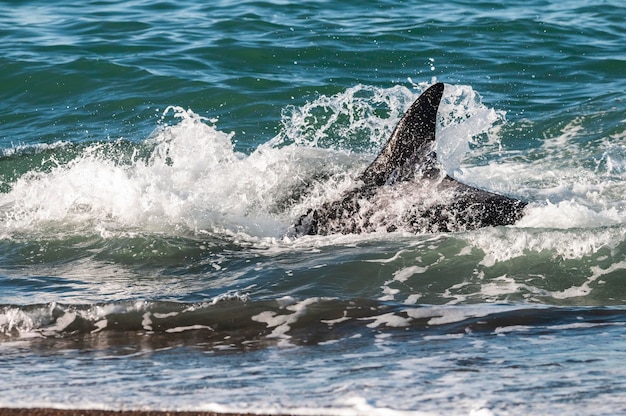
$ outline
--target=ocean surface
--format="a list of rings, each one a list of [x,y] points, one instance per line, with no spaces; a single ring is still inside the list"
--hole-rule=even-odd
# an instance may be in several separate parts
[[[2,0],[0,10],[0,407],[185,410],[316,415],[612,415],[626,412],[626,5],[622,0],[430,1],[199,1]],[[426,87],[436,82],[446,83],[437,123],[437,152],[444,171],[463,183],[530,202],[525,215],[516,225],[453,233],[417,234],[381,231],[368,234],[295,237],[292,225],[310,208],[339,197],[358,183],[358,176],[380,151],[402,114]]]

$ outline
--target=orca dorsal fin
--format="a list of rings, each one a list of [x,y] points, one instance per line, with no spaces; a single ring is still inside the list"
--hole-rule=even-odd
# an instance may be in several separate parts
[[[436,83],[423,92],[407,111],[397,125],[382,151],[361,176],[366,185],[382,185],[412,178],[418,165],[423,165],[424,170],[431,170],[437,160],[432,145],[435,139],[436,116],[444,89],[444,83]]]

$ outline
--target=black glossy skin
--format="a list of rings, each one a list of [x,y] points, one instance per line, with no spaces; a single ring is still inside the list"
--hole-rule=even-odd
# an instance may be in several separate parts
[[[462,231],[491,226],[510,225],[522,218],[527,202],[478,189],[458,182],[440,170],[434,150],[436,119],[438,109],[444,90],[444,84],[438,82],[425,91],[413,104],[400,121],[382,151],[360,177],[363,185],[347,192],[340,200],[326,203],[315,209],[311,209],[299,219],[294,228],[296,235],[321,235],[371,232],[379,230],[394,231],[400,229],[417,233]],[[414,203],[401,214],[386,215],[380,211],[393,204],[392,198],[407,198]]]

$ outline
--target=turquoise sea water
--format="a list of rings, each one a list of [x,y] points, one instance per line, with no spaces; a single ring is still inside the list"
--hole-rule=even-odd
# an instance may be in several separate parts
[[[54,2],[37,0],[0,2],[0,362],[3,407],[244,411],[270,413],[350,415],[449,414],[455,415],[616,414],[626,412],[626,205],[626,51],[626,6],[620,1],[409,2],[255,1],[104,1]],[[516,225],[458,233],[415,235],[402,232],[293,238],[289,228],[308,208],[339,197],[380,150],[403,112],[429,84],[446,83],[437,129],[437,154],[445,170],[461,182],[531,202],[526,214]]]

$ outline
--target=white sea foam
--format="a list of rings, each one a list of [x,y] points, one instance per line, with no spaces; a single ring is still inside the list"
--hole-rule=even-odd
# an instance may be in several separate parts
[[[97,232],[106,237],[117,231],[135,229],[174,232],[179,230],[243,233],[249,236],[280,237],[296,217],[309,207],[340,196],[343,191],[354,185],[354,177],[378,151],[405,110],[419,94],[401,85],[386,89],[360,85],[330,97],[322,96],[300,108],[290,107],[285,110],[282,129],[276,137],[249,155],[237,153],[233,146],[234,136],[217,130],[211,121],[178,107],[165,109],[164,116],[173,116],[175,123],[159,127],[145,143],[152,150],[147,160],[132,154],[130,163],[121,163],[111,145],[104,143],[91,144],[70,162],[58,165],[47,172],[32,171],[12,183],[10,192],[0,195],[2,235],[8,238],[16,232],[41,231],[48,227]],[[450,87],[449,97],[442,107],[445,114],[441,155],[457,160],[462,152],[452,149],[488,127],[491,111],[476,103],[472,89],[468,87]],[[51,149],[67,147],[66,143],[47,146]],[[383,108],[388,116],[380,116],[376,111]],[[464,135],[462,141],[452,138],[460,133]],[[354,153],[360,147],[365,153]]]
[[[293,150],[272,153],[270,157],[260,158],[256,155],[247,158],[233,151],[232,136],[220,132],[193,113],[176,108],[180,123],[158,129],[147,142],[155,144],[148,162],[136,158],[130,165],[119,164],[114,158],[102,153],[103,144],[95,144],[87,148],[79,157],[46,173],[33,171],[17,180],[9,193],[0,195],[3,234],[39,228],[46,225],[82,229],[86,223],[105,236],[105,231],[136,228],[166,231],[182,227],[188,230],[216,229],[223,228],[234,231],[244,230],[252,234],[263,235],[285,227],[284,223],[266,213],[272,200],[266,196],[276,193],[276,187],[284,186],[284,177],[293,177],[279,172],[282,166],[294,166],[284,161],[296,157]]]
[[[305,314],[308,307],[311,305],[319,302],[321,298],[310,298],[297,302],[291,298],[289,298],[287,303],[278,301],[280,306],[293,313],[279,314],[273,311],[265,311],[251,317],[252,320],[258,322],[265,323],[268,328],[273,328],[272,332],[267,336],[271,338],[279,338],[284,342],[280,345],[289,345],[287,340],[291,337],[287,333],[291,330],[291,325],[297,322],[299,318]]]
[[[210,326],[202,325],[188,325],[190,326],[177,327],[166,329],[166,331],[164,332],[171,333],[179,333],[187,331],[191,331],[205,329],[212,331],[214,330]]]
[[[622,262],[615,263],[604,269],[597,266],[592,266],[591,269],[592,274],[579,286],[573,286],[567,289],[553,293],[552,294],[553,297],[559,299],[563,299],[588,295],[592,289],[590,285],[598,280],[602,276],[626,269],[626,261],[620,261]]]
[[[280,133],[263,147],[290,144],[296,144],[300,146],[355,150],[355,144],[363,150],[374,152],[382,146],[393,130],[396,123],[418,95],[410,89],[403,86],[396,86],[387,89],[364,85],[358,85],[331,96],[322,95],[301,107],[289,106],[284,109],[282,116],[282,128]],[[382,117],[375,111],[381,109],[388,112],[388,117]]]
[[[5,149],[0,149],[0,156],[5,157],[19,156],[23,154],[40,153],[50,150],[62,149],[71,145],[70,142],[64,141],[60,141],[49,144],[42,143],[38,144],[17,144]]]
[[[428,325],[441,325],[455,322],[459,322],[469,318],[485,316],[507,310],[510,310],[510,307],[495,305],[467,306],[462,307],[456,306],[433,306],[425,308],[409,308],[405,309],[406,314],[413,319],[428,319]]]
[[[0,333],[4,335],[9,335],[14,332],[20,332],[25,333],[33,329],[36,325],[35,321],[31,315],[16,307],[4,307],[0,312]]]
[[[410,319],[399,316],[394,313],[388,313],[361,319],[374,321],[367,325],[370,328],[376,328],[382,325],[389,327],[404,327],[409,325]]]
[[[13,306],[7,306],[0,308],[0,335],[23,338],[47,336],[56,336],[66,330],[78,320],[84,320],[93,324],[94,328],[92,332],[99,332],[108,327],[110,322],[106,317],[112,314],[125,314],[135,312],[142,313],[141,325],[146,330],[152,330],[151,326],[152,322],[150,312],[144,312],[152,304],[144,301],[138,301],[131,303],[112,303],[104,305],[95,305],[85,308],[80,308],[73,305],[59,305],[55,303],[28,308]]]
[[[489,267],[499,262],[523,256],[530,251],[538,253],[548,251],[555,257],[570,259],[576,259],[596,253],[603,248],[611,249],[616,247],[623,241],[624,231],[623,227],[610,227],[612,228],[563,230],[555,229],[539,230],[516,228],[486,228],[461,236],[472,245],[482,250],[485,254],[480,264]]]
[[[0,195],[0,236],[10,238],[17,233],[46,233],[45,229],[98,233],[104,237],[135,230],[171,233],[202,232],[226,234],[238,239],[267,239],[272,244],[280,241],[294,243],[289,238],[281,239],[295,219],[309,208],[337,198],[346,190],[354,186],[356,176],[376,154],[403,113],[425,86],[381,88],[359,85],[332,96],[321,96],[301,107],[287,107],[283,114],[282,127],[277,136],[247,156],[234,151],[234,135],[220,131],[213,122],[179,107],[169,107],[164,114],[177,120],[170,125],[161,125],[143,144],[150,156],[126,155],[127,162],[118,160],[119,150],[113,151],[114,144],[96,143],[86,147],[75,158],[48,171],[33,170],[10,184],[11,190]],[[446,171],[463,182],[497,192],[528,198],[534,201],[517,227],[563,229],[615,226],[626,221],[626,210],[621,202],[626,194],[626,155],[617,136],[590,149],[579,145],[579,138],[585,134],[584,122],[574,120],[559,131],[547,133],[541,145],[522,154],[516,151],[507,151],[500,141],[506,114],[483,105],[479,95],[469,86],[447,85],[439,112],[437,153]],[[496,253],[493,259],[488,246],[485,264],[514,256],[526,249],[542,248],[551,244],[521,231]],[[412,203],[396,196],[385,207],[388,215],[400,215]],[[70,145],[60,142],[46,147],[50,152]],[[482,238],[480,233],[473,240],[478,243]],[[475,244],[484,248],[485,242]]]

